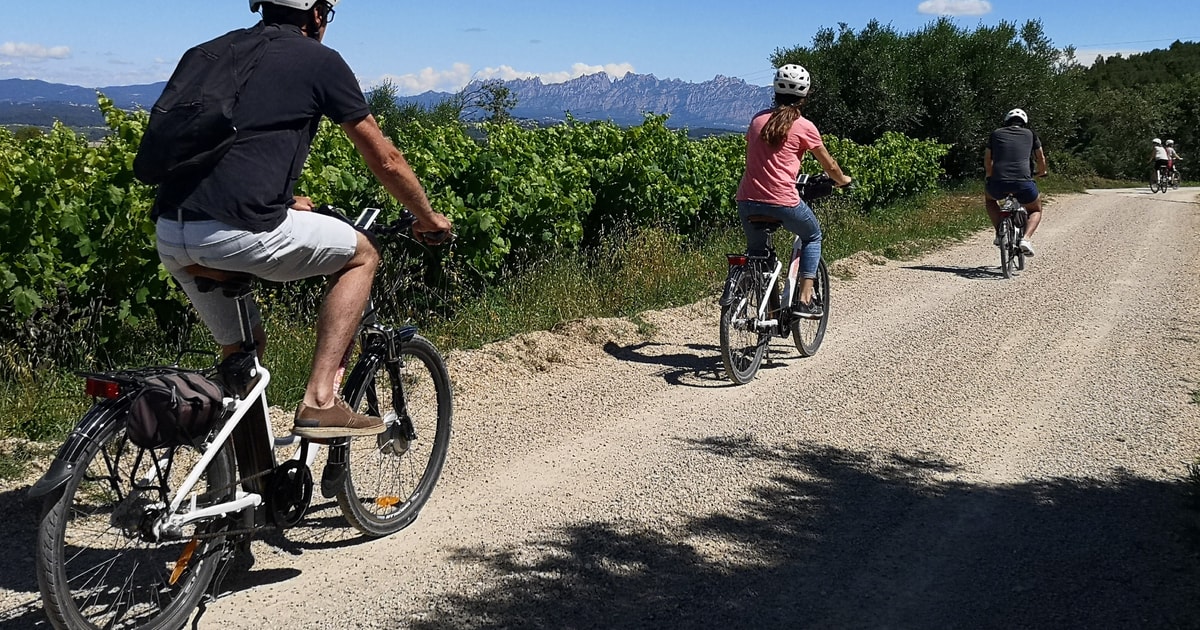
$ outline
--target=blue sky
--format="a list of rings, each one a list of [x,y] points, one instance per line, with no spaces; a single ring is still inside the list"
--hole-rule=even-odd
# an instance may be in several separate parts
[[[429,90],[454,91],[472,79],[540,77],[550,83],[604,70],[613,76],[629,72],[699,82],[724,74],[764,86],[771,80],[770,55],[775,49],[809,44],[817,28],[845,23],[858,30],[873,18],[903,31],[917,30],[940,15],[948,15],[965,27],[1039,18],[1056,46],[1075,45],[1082,61],[1090,62],[1097,54],[1128,53],[1165,47],[1175,40],[1200,41],[1200,8],[1195,0],[1161,0],[1145,3],[1122,0],[881,0],[720,2],[713,0],[678,0],[578,2],[567,0],[342,0],[324,43],[342,52],[366,89],[389,77],[405,95]],[[167,79],[180,55],[191,45],[256,21],[245,0],[6,0],[0,31],[0,78],[31,78],[90,87],[147,83]]]

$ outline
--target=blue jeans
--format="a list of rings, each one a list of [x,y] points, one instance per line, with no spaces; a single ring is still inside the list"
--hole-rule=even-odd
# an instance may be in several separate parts
[[[801,278],[815,278],[821,255],[822,234],[819,223],[812,209],[802,200],[796,207],[779,206],[750,201],[737,201],[737,206],[743,229],[747,236],[747,252],[760,252],[766,249],[768,238],[766,232],[753,228],[746,217],[753,215],[769,216],[781,220],[783,227],[796,235],[801,241],[800,265],[799,272]]]

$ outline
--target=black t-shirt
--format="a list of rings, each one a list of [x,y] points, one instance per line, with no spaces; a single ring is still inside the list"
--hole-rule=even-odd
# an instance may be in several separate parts
[[[1035,151],[1042,146],[1038,137],[1032,130],[1019,126],[1006,126],[992,131],[986,147],[991,150],[993,166],[991,179],[1001,181],[1025,181],[1032,180],[1031,160]]]
[[[165,182],[160,186],[152,215],[171,214],[178,208],[190,213],[198,213],[237,227],[256,232],[273,230],[284,220],[295,182],[299,177],[322,115],[337,123],[359,120],[371,113],[352,70],[337,52],[304,35],[297,26],[276,26],[286,32],[271,42],[245,87],[234,115],[234,122],[239,131],[237,140],[212,171],[199,180]]]

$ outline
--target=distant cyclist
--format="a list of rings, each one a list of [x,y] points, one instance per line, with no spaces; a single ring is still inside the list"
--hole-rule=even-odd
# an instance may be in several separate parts
[[[985,183],[985,206],[994,228],[998,230],[1002,218],[998,200],[1003,199],[1010,194],[1029,212],[1024,236],[1018,244],[1027,256],[1035,255],[1031,239],[1041,220],[1042,206],[1038,189],[1033,180],[1031,160],[1036,162],[1037,176],[1044,177],[1047,173],[1046,161],[1040,140],[1034,132],[1028,128],[1029,118],[1023,109],[1012,109],[1005,115],[1003,125],[990,134],[984,153]],[[1001,240],[998,233],[994,244],[1000,245]]]
[[[1181,161],[1181,158],[1175,149],[1173,140],[1168,139],[1166,142],[1166,149],[1168,156],[1168,174],[1174,174],[1177,170],[1176,162]]]
[[[1155,138],[1152,140],[1153,148],[1153,155],[1152,160],[1154,164],[1154,172],[1153,176],[1156,180],[1160,177],[1159,173],[1165,173],[1169,167],[1170,163],[1170,154],[1164,146],[1160,138]]]
[[[754,215],[766,215],[780,220],[783,226],[801,238],[800,270],[801,288],[799,304],[792,304],[793,312],[802,317],[819,318],[823,315],[822,307],[813,301],[813,288],[821,254],[821,230],[814,212],[799,196],[796,185],[805,152],[810,152],[838,187],[852,183],[824,146],[819,130],[800,113],[811,88],[811,78],[806,68],[789,63],[777,69],[774,81],[774,107],[757,113],[752,117],[747,134],[746,168],[736,195],[738,212],[747,238],[748,251],[765,251],[767,235],[751,226],[748,217]]]

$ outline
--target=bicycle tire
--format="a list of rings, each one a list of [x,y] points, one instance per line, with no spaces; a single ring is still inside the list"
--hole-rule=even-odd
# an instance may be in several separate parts
[[[819,319],[795,318],[791,324],[794,344],[801,356],[808,357],[815,355],[821,345],[828,323],[830,312],[830,281],[825,261],[821,258],[818,265],[817,274],[814,280],[813,295],[814,302],[822,306],[823,313]],[[798,282],[792,300],[792,304],[797,304],[800,296],[800,287]]]
[[[1012,277],[1013,231],[1012,220],[1008,217],[1004,217],[1001,222],[1000,228],[1001,242],[999,247],[1000,251],[1000,267],[1004,278],[1008,279]]]
[[[728,304],[722,307],[720,322],[720,343],[722,359],[727,377],[734,383],[740,385],[752,380],[760,367],[770,336],[752,329],[757,319],[757,313],[763,297],[758,280],[761,276],[753,266],[742,267],[729,272],[738,276],[729,283]]]
[[[117,628],[162,629],[182,627],[208,590],[219,565],[226,538],[219,533],[229,522],[221,518],[189,526],[183,537],[157,543],[148,541],[135,530],[145,524],[144,516],[165,490],[182,481],[200,459],[201,451],[190,447],[146,451],[133,445],[125,435],[124,421],[115,421],[86,445],[69,480],[46,498],[40,518],[35,563],[45,612],[55,628]],[[196,485],[200,506],[231,499],[236,491],[235,464],[231,448],[221,448]],[[164,482],[150,490],[134,488],[133,481],[153,469],[146,453],[161,455]],[[171,576],[183,561],[182,575]]]
[[[337,494],[337,500],[344,516],[351,525],[367,536],[378,537],[389,535],[411,524],[430,497],[443,468],[451,437],[453,396],[448,371],[442,357],[428,340],[417,335],[400,346],[400,361],[389,363],[379,355],[361,357],[349,382],[354,387],[344,398],[359,412],[384,417],[389,423],[388,430],[377,436],[349,438],[333,448],[343,449],[347,466],[344,480]],[[403,416],[411,420],[415,435],[405,434]],[[398,399],[405,401],[399,408],[392,402]]]

